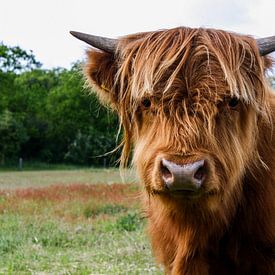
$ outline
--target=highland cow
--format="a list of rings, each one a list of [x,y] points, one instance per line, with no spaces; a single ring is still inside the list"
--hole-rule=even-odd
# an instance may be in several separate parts
[[[115,40],[76,32],[70,32],[75,36],[96,48],[88,51],[88,58],[85,72],[90,85],[96,90],[101,100],[118,113],[124,132],[122,143],[123,147],[121,162],[126,166],[133,147],[133,160],[144,187],[144,200],[148,217],[149,229],[153,250],[157,259],[164,267],[167,274],[221,275],[228,274],[275,274],[275,98],[265,77],[266,71],[272,67],[271,58],[266,55],[275,50],[275,36],[256,40],[251,37],[213,29],[179,27],[174,29],[135,34]]]

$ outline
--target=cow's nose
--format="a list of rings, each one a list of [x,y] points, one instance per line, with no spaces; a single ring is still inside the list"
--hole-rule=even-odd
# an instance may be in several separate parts
[[[161,164],[161,174],[165,184],[167,188],[171,191],[197,191],[202,185],[206,175],[205,160],[200,160],[192,163],[180,164],[175,163],[171,161],[165,160],[167,159],[162,159]]]

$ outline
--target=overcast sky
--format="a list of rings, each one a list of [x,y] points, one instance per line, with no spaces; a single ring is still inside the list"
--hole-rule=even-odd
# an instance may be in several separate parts
[[[95,0],[0,0],[0,42],[13,46],[18,45],[27,50],[32,49],[38,61],[43,62],[44,68],[61,67],[69,68],[72,62],[83,58],[86,47],[84,43],[75,39],[69,35],[69,31],[73,30],[111,37],[117,37],[131,33],[181,26],[202,27],[212,27],[261,37],[275,35],[275,0],[145,0],[107,0],[103,1]]]

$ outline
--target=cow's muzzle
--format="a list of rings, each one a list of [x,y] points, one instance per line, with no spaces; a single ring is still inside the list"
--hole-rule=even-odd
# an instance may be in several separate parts
[[[205,180],[207,171],[206,166],[206,160],[199,160],[191,163],[187,163],[181,164],[170,161],[163,158],[160,165],[160,172],[166,188],[170,192],[176,194],[183,193],[191,195],[199,192]]]

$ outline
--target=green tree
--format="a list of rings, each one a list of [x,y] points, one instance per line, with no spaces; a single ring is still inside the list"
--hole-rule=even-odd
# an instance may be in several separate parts
[[[11,160],[12,159],[18,156],[22,143],[26,141],[27,135],[23,124],[21,115],[15,114],[10,108],[14,103],[13,101],[16,90],[15,85],[15,80],[18,73],[39,67],[41,64],[35,60],[34,55],[30,52],[23,50],[19,47],[10,47],[0,42],[0,162],[4,163],[8,156]]]
[[[0,140],[0,162],[4,162],[8,158],[12,160],[19,157],[35,160],[51,162],[65,162],[99,165],[111,160],[111,156],[105,157],[97,157],[114,149],[117,126],[117,118],[100,105],[95,96],[88,93],[84,88],[84,83],[79,64],[73,65],[71,69],[58,68],[50,70],[42,69],[32,53],[17,47],[10,47],[0,44]]]
[[[48,95],[53,88],[59,85],[59,70],[49,70],[35,69],[35,70],[24,72],[16,76],[14,83],[13,99],[8,108],[14,113],[20,115],[21,118],[29,138],[21,146],[21,153],[24,158],[35,159],[40,159],[41,152],[47,144],[46,137],[48,130],[48,115],[46,112],[46,104]]]
[[[28,52],[22,49],[18,46],[13,46],[15,47],[8,46],[2,43],[0,43],[0,70],[6,72],[11,71],[9,72],[17,73],[28,70],[32,70],[32,69],[41,67],[41,63],[37,61],[36,60],[34,55],[31,50]]]
[[[11,161],[11,156],[14,158],[19,156],[20,149],[20,145],[27,139],[27,135],[25,130],[23,126],[14,116],[10,111],[6,110],[4,110],[0,115],[0,164],[4,164],[8,156],[9,157]]]
[[[54,89],[50,93],[47,100],[46,110],[49,116],[49,128],[48,137],[50,141],[49,143],[53,145],[50,151],[58,161],[69,161],[75,163],[88,163],[99,164],[99,159],[94,157],[105,153],[115,148],[116,118],[105,110],[99,107],[100,106],[94,95],[89,95],[87,91],[82,87],[85,85],[77,63],[71,70],[64,70],[59,74],[60,84]],[[108,139],[106,136],[112,136]],[[104,141],[104,135],[106,138]]]

